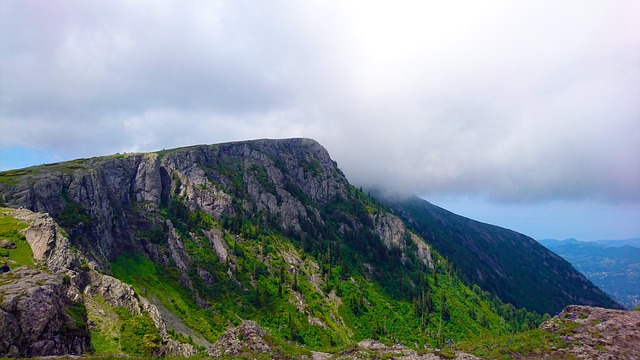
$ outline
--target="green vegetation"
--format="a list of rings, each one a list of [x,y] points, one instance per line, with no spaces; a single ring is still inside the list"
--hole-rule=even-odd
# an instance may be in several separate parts
[[[502,303],[499,299],[477,288],[473,290],[465,286],[450,263],[434,252],[435,268],[431,269],[424,265],[408,241],[404,260],[399,252],[388,248],[377,235],[369,230],[341,233],[342,224],[353,219],[367,224],[364,229],[372,228],[371,215],[383,211],[381,205],[353,188],[351,193],[357,201],[338,200],[322,206],[315,205],[305,196],[301,197],[307,207],[317,206],[325,223],[301,222],[303,232],[282,234],[276,219],[248,214],[229,216],[218,222],[202,211],[189,211],[181,198],[176,194],[168,206],[161,210],[161,215],[170,220],[182,239],[193,265],[186,271],[191,289],[186,287],[180,270],[152,262],[139,253],[124,253],[112,262],[113,275],[132,285],[143,296],[157,299],[170,311],[209,341],[213,343],[230,324],[239,325],[239,319],[255,320],[268,331],[274,342],[281,344],[291,342],[313,349],[332,351],[366,338],[442,347],[448,339],[457,341],[479,335],[487,337],[535,327],[540,321],[540,316]],[[223,235],[230,251],[224,262],[216,253],[209,237],[210,230]],[[241,192],[231,190],[238,202],[245,195]],[[187,336],[174,332],[174,337]]]
[[[394,199],[384,198],[383,202],[394,210],[418,234],[428,239],[436,250],[451,261],[459,271],[459,275],[468,286],[478,285],[506,302],[541,313],[555,313],[563,309],[572,300],[566,294],[574,294],[575,298],[589,299],[603,307],[613,307],[617,305],[609,297],[589,283],[580,281],[579,273],[568,263],[560,259],[534,240],[524,235],[492,225],[482,223],[454,214],[416,197],[405,199]],[[573,280],[568,280],[568,274],[572,274]]]
[[[567,346],[567,342],[564,341],[564,335],[557,334],[538,329],[534,329],[521,333],[466,339],[453,345],[456,349],[473,354],[484,359],[511,359],[523,357],[543,358],[554,350],[563,348]]]
[[[122,320],[115,307],[109,306],[100,295],[93,297],[85,297],[85,305],[87,309],[87,316],[91,324],[91,336],[94,353],[96,355],[115,355],[122,354],[122,350],[120,344],[120,335]]]
[[[310,349],[335,353],[351,347],[360,340],[372,338],[388,344],[399,342],[412,347],[442,348],[441,357],[451,356],[456,348],[472,349],[466,342],[481,344],[472,351],[492,357],[504,355],[490,348],[489,338],[504,347],[507,355],[516,350],[506,339],[519,338],[529,337],[530,348],[546,339],[543,334],[522,335],[522,331],[534,328],[543,320],[540,315],[504,303],[497,297],[468,281],[458,264],[432,251],[432,263],[425,264],[412,238],[425,232],[405,233],[398,246],[389,246],[375,229],[388,220],[388,210],[383,204],[344,182],[344,189],[328,201],[319,202],[312,200],[321,197],[299,178],[322,176],[322,162],[307,155],[292,161],[254,145],[247,150],[257,158],[246,157],[246,147],[237,155],[220,147],[214,153],[204,154],[207,148],[199,149],[208,163],[198,165],[209,182],[190,183],[188,176],[175,170],[166,179],[171,181],[170,188],[164,188],[159,211],[149,211],[139,203],[113,205],[114,213],[113,230],[136,239],[136,243],[116,242],[110,265],[112,275],[135,288],[137,293],[180,319],[168,323],[168,335],[177,340],[194,344],[213,343],[230,327],[239,325],[243,319],[254,320],[268,332],[266,340],[277,348],[278,354],[309,355]],[[149,315],[133,315],[128,309],[109,306],[98,296],[85,299],[86,308],[73,307],[68,314],[75,319],[88,314],[95,355],[157,356],[161,338]],[[89,214],[88,205],[73,201],[79,196],[62,191],[63,208],[56,220],[69,230],[84,222],[87,230],[71,240],[78,250],[100,250],[92,230],[105,223],[99,214]],[[207,191],[214,188],[225,192],[220,212],[198,207]],[[95,163],[83,160],[78,162],[51,164],[42,169],[70,171]],[[172,226],[185,249],[175,254],[175,243],[168,231]],[[297,165],[304,173],[290,174],[288,168]],[[167,161],[174,150],[157,152]],[[268,358],[263,354],[247,353],[249,357]],[[478,260],[472,259],[462,265],[474,266]],[[448,241],[451,235],[435,233]]]
[[[18,184],[23,177],[40,173],[39,168],[31,167],[29,168],[19,169],[0,172],[0,184],[2,184],[10,186],[14,186]]]
[[[63,192],[63,198],[65,201],[65,205],[62,211],[57,217],[57,222],[63,227],[67,228],[67,229],[76,227],[81,223],[88,223],[91,221],[91,217],[88,214],[87,210],[80,204],[72,200],[68,193]]]
[[[13,216],[14,209],[0,208],[0,241],[5,240],[14,244],[15,244],[15,248],[10,249],[0,248],[0,261],[7,261],[11,267],[19,266],[22,265],[33,266],[34,264],[33,254],[30,246],[21,232],[21,230],[26,229],[28,226],[26,222],[18,219]]]
[[[157,328],[150,317],[146,314],[133,316],[127,309],[121,308],[117,308],[118,312],[122,321],[120,336],[120,345],[122,349],[126,354],[136,356],[150,356],[157,355],[161,338]]]

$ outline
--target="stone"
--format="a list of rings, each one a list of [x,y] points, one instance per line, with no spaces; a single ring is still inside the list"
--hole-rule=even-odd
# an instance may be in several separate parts
[[[257,353],[271,353],[271,345],[264,338],[268,333],[254,321],[245,320],[237,327],[231,328],[221,335],[218,340],[208,351],[209,356],[215,357],[228,356],[237,356],[246,352]]]
[[[85,306],[80,302],[74,302],[67,297],[67,287],[61,275],[48,274],[34,269],[29,269],[25,266],[16,268],[12,272],[0,275],[0,297],[3,301],[0,305],[0,356],[17,357],[51,356],[56,355],[80,355],[89,352],[91,348],[91,338],[87,326],[86,312],[81,310]]]

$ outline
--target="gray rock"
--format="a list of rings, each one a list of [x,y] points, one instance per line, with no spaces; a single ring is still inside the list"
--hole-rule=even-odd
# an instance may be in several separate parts
[[[61,275],[47,274],[37,270],[20,267],[11,272],[0,275],[0,293],[2,300],[0,307],[0,356],[17,357],[48,356],[55,355],[81,355],[91,350],[91,340],[86,321],[86,312],[81,311],[85,306],[81,303],[76,303],[67,297],[67,286]]]
[[[213,357],[230,356],[237,356],[246,352],[259,353],[271,353],[271,346],[264,338],[268,333],[254,321],[249,321],[245,320],[237,327],[230,329],[221,335],[213,347],[208,350],[208,354]]]
[[[13,242],[3,239],[1,239],[0,242],[0,248],[7,249],[16,249],[16,244]]]

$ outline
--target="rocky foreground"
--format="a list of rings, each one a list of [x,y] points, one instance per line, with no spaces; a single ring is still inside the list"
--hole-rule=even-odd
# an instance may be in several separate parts
[[[557,316],[542,324],[540,328],[550,332],[560,334],[567,347],[554,349],[550,354],[549,358],[600,359],[640,359],[640,311],[625,311],[583,306],[568,306]]]
[[[22,357],[60,355],[74,354],[79,355],[89,352],[91,348],[90,336],[85,319],[86,317],[68,296],[68,283],[60,276],[44,273],[38,270],[21,267],[8,273],[0,274],[0,355],[11,357]]]

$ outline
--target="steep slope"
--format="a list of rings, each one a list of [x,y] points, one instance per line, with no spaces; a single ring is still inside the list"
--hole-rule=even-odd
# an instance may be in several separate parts
[[[388,206],[413,229],[459,269],[465,281],[469,284],[476,284],[500,297],[503,301],[541,313],[556,313],[568,305],[575,304],[606,307],[618,309],[621,307],[577,271],[567,262],[529,237],[510,230],[479,222],[454,214],[417,197],[395,198],[379,196],[382,200]]]
[[[211,346],[224,334],[237,334],[230,329],[245,326],[264,339],[250,341],[259,345],[255,350],[277,354],[342,347],[367,338],[403,342],[417,346],[442,346],[445,340],[516,331],[534,327],[540,316],[504,304],[487,292],[466,287],[456,275],[453,267],[418,234],[409,230],[402,220],[349,184],[324,147],[309,139],[262,140],[198,146],[144,154],[124,154],[52,164],[0,173],[0,203],[13,208],[23,207],[55,221],[48,229],[56,229],[53,237],[39,237],[38,261],[52,272],[70,274],[70,282],[83,298],[94,345],[98,354],[123,353],[138,355],[190,354],[195,350],[217,355],[220,349]],[[117,327],[102,318],[115,320]]]
[[[620,242],[586,242],[569,239],[564,241],[554,240],[540,240],[540,243],[569,262],[589,279],[610,295],[629,310],[640,304],[640,248],[627,245],[612,245]]]

